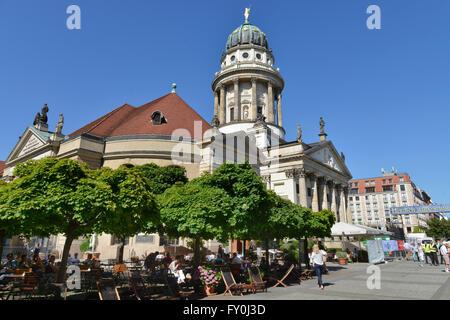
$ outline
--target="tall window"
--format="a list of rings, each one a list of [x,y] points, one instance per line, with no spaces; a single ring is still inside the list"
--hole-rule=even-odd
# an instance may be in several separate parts
[[[230,108],[230,121],[234,121],[234,108]]]

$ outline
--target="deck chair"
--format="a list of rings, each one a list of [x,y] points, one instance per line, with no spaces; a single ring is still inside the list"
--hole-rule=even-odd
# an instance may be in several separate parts
[[[97,284],[98,292],[100,300],[120,300],[120,297],[113,279],[104,279],[97,281]]]
[[[284,282],[286,278],[290,275],[294,268],[294,264],[292,264],[285,274],[280,280],[274,277],[271,277],[268,279],[277,281],[277,283],[271,288],[276,287],[281,284],[282,285],[285,287],[287,287],[287,286]]]
[[[133,292],[136,299],[139,300],[149,300],[151,296],[150,292],[145,283],[143,278],[134,273],[130,278],[130,286]]]
[[[260,271],[261,270],[257,267],[249,267],[248,270],[250,281],[250,285],[252,288],[253,293],[256,293],[257,290],[261,290],[267,292],[266,284],[267,282],[263,280]]]
[[[315,270],[311,270],[305,269],[300,272],[300,276],[301,280],[307,280],[312,279],[314,271]]]
[[[233,291],[239,293],[242,297],[243,293],[243,290],[247,289],[247,291],[252,289],[250,285],[236,283],[236,282],[230,269],[228,268],[222,268],[221,271],[222,278],[226,287],[224,294],[225,295],[229,292],[232,297],[233,295]]]

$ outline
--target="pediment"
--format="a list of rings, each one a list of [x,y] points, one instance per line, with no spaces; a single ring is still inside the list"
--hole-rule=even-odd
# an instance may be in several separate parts
[[[24,157],[28,155],[32,154],[39,149],[49,144],[46,138],[42,137],[29,127],[22,136],[19,141],[13,149],[7,160],[9,162],[15,159]]]
[[[345,175],[351,175],[348,169],[345,164],[345,162],[338,153],[330,141],[322,145],[317,145],[310,149],[305,152],[309,157]]]

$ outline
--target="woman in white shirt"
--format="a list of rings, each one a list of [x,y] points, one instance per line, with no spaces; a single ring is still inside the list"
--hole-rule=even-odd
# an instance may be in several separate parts
[[[317,244],[313,246],[313,251],[311,255],[311,262],[313,265],[318,281],[318,285],[321,290],[325,289],[324,288],[322,281],[322,274],[324,271],[323,267],[324,261],[324,254],[319,248]]]

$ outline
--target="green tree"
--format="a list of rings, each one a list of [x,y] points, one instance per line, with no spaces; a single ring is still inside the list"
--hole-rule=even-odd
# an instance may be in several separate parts
[[[61,264],[57,276],[57,281],[62,282],[65,277],[68,256],[71,245],[74,239],[91,234],[96,222],[102,219],[107,215],[114,205],[111,189],[108,185],[92,178],[90,172],[85,165],[73,160],[65,159],[44,158],[40,160],[33,160],[17,165],[14,174],[18,178],[10,183],[6,198],[2,205],[2,212],[7,219],[17,219],[21,221],[23,234],[27,236],[38,236],[43,237],[58,234],[64,234],[66,238],[63,251]]]
[[[109,214],[102,217],[98,221],[94,228],[95,232],[101,233],[105,232],[117,236],[120,240],[121,244],[119,252],[119,263],[123,263],[123,256],[126,237],[131,237],[141,232],[151,233],[158,230],[161,223],[159,211],[155,196],[152,192],[151,185],[143,175],[141,170],[134,168],[129,168],[122,166],[115,170],[108,168],[103,168],[95,173],[98,179],[110,187],[113,194],[113,202],[115,204]]]
[[[212,174],[206,174],[202,176],[202,180],[203,184],[218,188],[226,192],[229,198],[232,209],[231,215],[227,218],[227,231],[230,238],[247,240],[252,239],[257,239],[261,233],[265,230],[264,225],[270,216],[268,211],[271,207],[272,203],[267,192],[266,186],[259,175],[253,169],[249,163],[239,164],[224,163]]]
[[[8,214],[7,205],[6,207],[8,197],[8,193],[10,189],[8,184],[4,181],[0,181],[0,259],[3,255],[4,245],[5,239],[10,238],[14,236],[22,234],[22,222],[18,217],[14,216]]]
[[[216,239],[224,242],[227,238],[228,233],[227,226],[227,222],[232,210],[232,203],[230,198],[224,190],[216,187],[206,185],[201,181],[205,178],[198,178],[186,184],[178,183],[166,190],[164,194],[160,197],[161,217],[165,227],[165,231],[169,236],[189,238],[195,239],[194,252],[194,264],[198,266],[200,255],[200,243],[201,239],[207,240]]]
[[[184,184],[188,182],[185,168],[173,165],[168,166],[164,167],[159,166],[153,163],[137,166],[134,169],[140,173],[142,177],[146,177],[150,189],[155,195],[159,195],[172,186],[176,183],[179,182]]]
[[[446,219],[432,218],[427,221],[428,227],[429,228],[425,231],[427,235],[436,239],[443,238],[450,238],[450,221]]]

